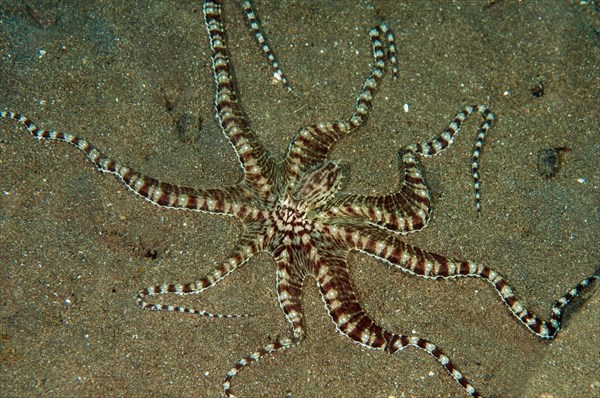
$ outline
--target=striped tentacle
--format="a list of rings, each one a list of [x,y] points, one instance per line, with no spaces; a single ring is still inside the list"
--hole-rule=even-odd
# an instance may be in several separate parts
[[[435,345],[419,337],[400,335],[387,331],[373,321],[364,311],[360,305],[352,288],[347,265],[345,259],[340,255],[325,257],[318,269],[317,279],[321,294],[331,317],[336,326],[338,331],[360,345],[373,349],[394,353],[402,350],[408,346],[414,346],[434,356],[459,384],[473,397],[479,397],[479,394],[447,356]]]
[[[212,52],[211,59],[216,89],[215,96],[215,103],[216,117],[223,133],[229,140],[238,156],[239,161],[244,172],[244,180],[251,186],[255,188],[259,196],[264,199],[270,199],[273,194],[272,182],[276,173],[275,164],[271,156],[258,141],[254,133],[249,128],[238,101],[234,82],[231,71],[226,45],[226,39],[222,21],[220,1],[206,1],[203,6],[206,29],[208,33]]]
[[[430,220],[430,195],[422,175],[414,153],[410,151],[404,151],[400,154],[404,176],[399,191],[389,195],[373,196],[342,194],[335,200],[330,208],[321,215],[334,220],[341,218],[354,221],[366,221],[381,227],[404,234],[417,231],[425,227]]]
[[[246,195],[242,188],[236,187],[230,187],[223,189],[195,189],[167,183],[145,175],[109,158],[84,139],[73,134],[39,128],[27,117],[13,112],[1,111],[0,118],[10,118],[16,120],[25,125],[27,129],[35,138],[40,140],[45,139],[65,142],[73,145],[85,153],[87,158],[93,163],[100,172],[112,174],[125,184],[129,190],[156,205],[167,208],[186,209],[206,212],[216,214],[224,214],[234,216],[243,216],[247,213],[251,213],[252,209],[240,207],[234,204],[240,202]]]
[[[388,50],[387,53],[387,58],[390,64],[393,79],[396,80],[398,77],[398,70],[397,63],[398,65],[397,56],[397,48],[395,42],[395,37],[393,32],[384,21],[378,26],[382,33],[386,37]]]
[[[235,397],[231,390],[231,384],[233,379],[244,367],[256,362],[266,355],[272,354],[279,350],[291,348],[298,344],[304,337],[303,317],[301,303],[302,286],[305,278],[305,273],[293,264],[290,263],[286,257],[277,258],[277,295],[280,306],[292,330],[292,338],[283,339],[279,339],[272,343],[268,344],[261,349],[239,360],[227,374],[224,380],[223,385],[224,393],[227,398]]]
[[[320,260],[316,270],[316,277],[320,292],[330,315],[339,332],[349,337],[361,345],[377,349],[384,349],[386,341],[381,328],[373,322],[362,309],[352,287],[345,258],[340,254],[329,253]]]
[[[348,121],[353,129],[357,128],[365,122],[372,107],[373,96],[376,90],[377,86],[383,75],[385,68],[385,57],[384,44],[382,40],[384,36],[388,38],[388,50],[391,55],[390,60],[393,66],[394,77],[396,78],[397,74],[395,48],[393,34],[384,22],[383,23],[378,26],[371,29],[369,33],[371,39],[373,59],[373,66],[370,75],[365,81],[361,91],[357,97],[356,102],[355,111]]]
[[[281,350],[291,348],[298,344],[298,341],[292,338],[287,338],[285,339],[278,339],[273,342],[266,345],[259,350],[252,353],[238,361],[227,374],[222,384],[224,393],[227,398],[236,398],[236,397],[231,390],[231,380],[239,373],[242,368],[258,361],[265,356]]]
[[[440,135],[429,141],[406,146],[405,149],[427,157],[436,155],[442,152],[452,144],[454,140],[454,136],[458,134],[465,119],[470,115],[474,113],[480,114],[484,120],[478,129],[478,133],[471,160],[471,166],[475,192],[475,202],[477,211],[481,212],[481,199],[479,173],[479,159],[484,140],[487,133],[495,119],[495,116],[486,105],[474,105],[467,106],[457,114],[449,125]]]
[[[167,183],[145,175],[109,158],[84,139],[72,134],[39,128],[27,117],[14,112],[2,111],[0,117],[14,119],[25,125],[27,129],[35,138],[40,140],[45,139],[65,142],[73,145],[84,152],[89,160],[96,166],[99,171],[112,174],[124,183],[131,191],[156,205],[163,207],[202,211],[217,214],[225,214],[235,216],[249,212],[249,209],[242,209],[233,205],[245,196],[243,189],[236,187],[231,187],[223,189],[207,189],[199,190]]]
[[[187,313],[206,317],[221,318],[236,318],[248,316],[249,315],[215,314],[199,309],[183,306],[175,306],[167,304],[155,303],[147,303],[146,297],[167,294],[187,295],[190,294],[200,294],[205,290],[212,287],[238,268],[245,264],[254,254],[261,252],[268,243],[262,238],[265,236],[266,228],[258,223],[247,223],[246,229],[242,238],[231,256],[218,267],[209,274],[197,281],[182,284],[178,283],[167,283],[160,285],[149,286],[139,291],[136,297],[136,301],[138,305],[147,310]]]
[[[327,158],[330,148],[340,139],[351,131],[349,124],[342,122],[334,122],[332,123],[319,123],[303,128],[292,141],[288,149],[284,162],[286,169],[286,175],[292,187],[299,176],[319,164],[323,163]]]
[[[303,324],[304,326],[301,300],[302,290],[305,278],[305,270],[297,264],[292,264],[289,258],[285,257],[281,257],[277,259],[277,295],[280,306],[291,328],[294,339],[298,341],[302,339],[304,335]]]
[[[365,81],[361,90],[356,99],[355,111],[347,121],[341,121],[330,123],[320,123],[303,128],[292,141],[284,161],[287,172],[286,174],[292,184],[298,176],[316,165],[325,161],[333,145],[342,138],[364,123],[372,106],[373,96],[379,81],[383,75],[385,66],[382,35],[387,34],[392,40],[388,42],[393,43],[393,33],[383,24],[370,30],[373,56],[373,66],[370,74]],[[394,62],[396,61],[394,45],[394,56],[389,58]]]
[[[259,46],[269,61],[273,74],[274,82],[279,82],[289,91],[293,91],[293,90],[287,78],[282,71],[278,60],[262,32],[261,23],[256,13],[255,14],[251,1],[245,0],[243,4],[244,11],[248,21],[249,25],[253,32]]]
[[[386,350],[392,353],[398,352],[409,346],[412,346],[422,350],[433,356],[450,374],[468,394],[475,398],[482,397],[476,389],[466,378],[447,355],[438,347],[434,344],[420,337],[392,334],[387,341]]]
[[[345,240],[353,243],[358,251],[368,254],[386,262],[406,272],[432,279],[466,277],[477,277],[491,284],[514,316],[535,335],[544,339],[553,339],[561,329],[561,319],[563,311],[567,304],[587,287],[600,278],[600,269],[568,291],[552,305],[550,317],[546,320],[540,318],[525,307],[517,298],[505,278],[495,271],[485,266],[468,261],[453,260],[437,254],[431,253],[401,241],[398,237],[384,235],[377,231],[369,231],[349,228],[337,233],[347,234]]]

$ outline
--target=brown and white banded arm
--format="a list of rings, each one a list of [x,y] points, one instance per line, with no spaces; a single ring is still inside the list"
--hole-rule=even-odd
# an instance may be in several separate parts
[[[365,122],[372,107],[373,96],[382,77],[385,69],[385,59],[384,44],[381,38],[386,37],[389,45],[389,59],[392,64],[393,69],[396,73],[396,55],[393,35],[384,22],[370,31],[373,59],[373,67],[356,99],[355,110],[348,120],[315,124],[301,129],[292,141],[284,159],[287,175],[293,184],[297,176],[311,169],[316,165],[324,162],[327,158],[331,149],[336,142],[349,134]]]
[[[481,212],[481,200],[479,172],[479,160],[483,143],[487,133],[495,120],[495,114],[485,105],[471,105],[464,107],[461,111],[457,113],[452,121],[448,126],[441,134],[429,141],[407,145],[405,149],[426,157],[434,156],[446,150],[454,141],[455,136],[459,133],[463,123],[471,114],[476,113],[480,114],[483,120],[479,127],[475,145],[472,153],[471,162],[471,168],[475,194],[475,203],[477,212]]]
[[[458,134],[465,119],[473,113],[480,113],[484,119],[478,130],[478,135],[472,157],[471,167],[475,190],[475,200],[477,212],[481,210],[481,202],[479,175],[479,158],[483,141],[495,118],[493,113],[484,105],[466,107],[456,115],[447,128],[438,136],[431,140],[416,144],[411,144],[401,149],[400,154],[402,159],[403,179],[399,190],[393,194],[368,196],[364,195],[341,194],[333,203],[332,207],[326,211],[325,216],[334,218],[341,217],[349,217],[358,222],[363,221],[394,231],[404,234],[417,231],[425,227],[430,219],[430,195],[415,156],[433,156],[445,151],[454,141],[454,137]]]
[[[251,1],[245,0],[242,5],[249,25],[260,48],[269,61],[273,74],[273,82],[280,82],[289,92],[294,91],[287,78],[281,69],[278,61],[265,36],[262,32],[261,23],[259,18],[255,12]]]
[[[275,171],[275,163],[271,156],[257,139],[255,133],[251,131],[238,101],[235,85],[231,70],[221,12],[221,6],[219,1],[206,1],[203,6],[206,29],[210,40],[212,66],[215,84],[215,102],[216,118],[223,134],[228,138],[237,156],[244,173],[244,181],[255,189],[263,200],[269,200],[272,195],[272,183]]]
[[[416,336],[408,336],[391,332],[385,329],[372,320],[370,316],[363,310],[354,292],[345,258],[342,253],[323,257],[318,269],[317,279],[321,295],[324,300],[330,316],[339,332],[356,343],[367,348],[393,353],[399,353],[409,345],[422,350],[433,356],[470,395],[476,398],[481,396],[449,358],[440,348],[428,341]],[[337,275],[333,279],[331,275]]]
[[[359,228],[347,227],[337,233],[346,236],[345,240],[352,243],[356,250],[382,260],[400,270],[419,276],[432,279],[444,278],[473,277],[479,278],[491,284],[514,316],[531,332],[542,339],[554,339],[562,327],[562,314],[565,307],[587,287],[591,285],[600,278],[600,268],[595,271],[593,275],[583,280],[556,301],[551,307],[550,317],[546,320],[542,319],[526,308],[516,297],[513,290],[505,279],[497,272],[485,266],[469,261],[463,261],[451,259],[444,256],[432,253],[406,243],[397,237],[382,233],[374,228]]]
[[[247,195],[244,190],[236,186],[229,187],[222,189],[196,189],[177,185],[161,181],[136,171],[123,164],[109,158],[86,140],[70,133],[48,130],[36,126],[27,116],[3,110],[0,114],[0,118],[7,118],[16,120],[24,125],[34,138],[41,140],[52,140],[65,142],[71,144],[85,153],[86,157],[93,163],[100,172],[112,174],[122,182],[129,190],[150,202],[160,207],[200,211],[215,214],[223,214],[233,216],[243,216],[249,209],[240,209],[231,204],[238,203]]]
[[[425,227],[430,220],[430,195],[419,168],[415,154],[410,151],[404,151],[400,153],[403,179],[397,192],[391,194],[378,196],[357,195],[344,193],[340,193],[329,208],[323,212],[322,217],[328,219],[334,220],[342,218],[356,222],[367,222],[377,226],[404,234],[417,231]]]
[[[266,355],[273,354],[278,351],[291,348],[299,344],[303,339],[305,334],[304,329],[304,322],[301,302],[302,288],[305,278],[305,273],[299,272],[293,272],[293,270],[299,271],[302,267],[297,267],[291,262],[289,258],[282,257],[277,260],[277,295],[280,306],[290,326],[292,334],[291,338],[279,338],[247,356],[239,360],[230,370],[227,374],[223,382],[223,387],[224,393],[227,398],[234,398],[235,396],[232,391],[231,384],[236,375],[245,367],[258,361]]]
[[[176,306],[160,303],[150,303],[146,301],[148,297],[153,296],[169,294],[184,295],[199,294],[215,285],[222,280],[228,275],[248,262],[248,260],[256,254],[263,251],[271,243],[264,239],[267,227],[262,223],[257,221],[245,223],[245,227],[243,235],[230,257],[205,276],[196,281],[185,283],[166,283],[159,285],[149,286],[139,291],[136,298],[138,305],[144,309],[155,311],[163,311],[187,313],[206,317],[221,318],[233,318],[244,317],[248,315],[215,314],[204,310],[183,306]]]

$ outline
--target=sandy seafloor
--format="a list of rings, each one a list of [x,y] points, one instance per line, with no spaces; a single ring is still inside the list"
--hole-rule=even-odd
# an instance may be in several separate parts
[[[248,30],[237,2],[225,1],[224,10],[230,50],[243,106],[260,140],[279,157],[300,126],[348,117],[371,62],[368,31],[383,15],[395,32],[399,53],[400,79],[384,78],[367,125],[338,145],[332,155],[351,172],[346,190],[359,193],[386,193],[398,186],[397,147],[437,135],[465,104],[486,103],[499,117],[487,139],[481,160],[482,214],[476,217],[469,164],[478,117],[471,117],[452,148],[439,157],[422,161],[432,194],[434,214],[429,227],[406,240],[440,254],[482,262],[503,274],[530,308],[545,318],[553,301],[599,266],[600,148],[599,10],[596,2],[560,1],[377,2],[256,1],[254,5],[297,95],[271,83],[271,72]],[[221,380],[236,360],[289,331],[275,297],[275,268],[268,255],[261,255],[202,296],[169,301],[225,313],[251,313],[248,319],[212,320],[177,314],[144,312],[134,303],[135,292],[148,284],[199,279],[227,256],[241,230],[241,224],[223,217],[157,208],[132,195],[113,178],[98,174],[77,150],[62,143],[36,143],[21,125],[5,119],[0,122],[0,393],[4,397],[215,397],[221,394]],[[200,187],[217,187],[234,183],[241,175],[235,156],[213,121],[213,84],[201,7],[198,1],[8,1],[0,4],[0,107],[25,113],[44,127],[79,133],[115,159],[165,181]],[[389,330],[423,337],[441,346],[485,397],[600,397],[600,291],[595,287],[568,316],[565,328],[554,342],[539,341],[512,317],[489,284],[476,280],[434,282],[397,272],[366,256],[351,253],[349,261],[355,288],[367,312]],[[432,357],[411,348],[397,356],[363,349],[336,333],[312,281],[308,283],[304,297],[307,337],[300,346],[244,370],[233,383],[239,397],[459,397],[467,396]],[[556,178],[541,179],[536,168],[538,150],[562,145],[572,148]],[[535,98],[529,91],[541,79],[545,95]]]

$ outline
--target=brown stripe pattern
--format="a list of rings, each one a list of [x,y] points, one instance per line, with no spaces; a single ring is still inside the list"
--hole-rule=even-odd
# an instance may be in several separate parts
[[[584,290],[600,278],[600,269],[577,285],[556,301],[547,320],[538,317],[518,301],[507,281],[496,271],[474,262],[457,260],[422,250],[403,241],[402,235],[425,228],[430,218],[430,195],[418,161],[420,157],[435,156],[450,147],[466,118],[475,113],[482,117],[471,162],[477,212],[481,207],[479,160],[484,139],[494,120],[494,115],[484,104],[464,107],[441,134],[428,141],[406,145],[399,150],[400,188],[391,194],[366,196],[341,191],[342,169],[330,157],[330,151],[337,142],[363,125],[370,113],[375,93],[389,64],[395,78],[397,74],[397,58],[394,34],[384,22],[370,31],[373,65],[357,97],[353,112],[343,120],[319,123],[300,129],[293,139],[284,158],[277,162],[258,140],[241,110],[231,70],[219,1],[204,1],[203,12],[211,50],[212,69],[215,86],[215,114],[223,135],[228,139],[238,157],[244,177],[238,184],[218,189],[199,189],[180,186],[149,177],[107,157],[85,140],[72,134],[38,128],[28,117],[8,111],[0,111],[0,117],[19,121],[35,138],[66,142],[75,146],[102,172],[112,174],[137,195],[160,207],[194,210],[237,217],[243,225],[243,233],[234,251],[211,272],[193,282],[153,285],[138,291],[136,303],[146,310],[178,312],[211,318],[240,318],[248,315],[212,313],[201,309],[164,303],[157,297],[166,294],[185,295],[202,293],[248,262],[257,253],[268,253],[277,267],[276,289],[278,302],[290,327],[290,335],[269,343],[236,362],[223,380],[223,394],[233,398],[232,381],[242,369],[266,356],[298,345],[305,336],[304,316],[301,303],[303,287],[308,276],[315,280],[330,317],[341,334],[365,347],[390,353],[397,353],[410,346],[432,355],[468,395],[479,398],[479,392],[440,348],[421,337],[404,335],[387,330],[374,321],[363,309],[354,290],[348,269],[348,254],[353,251],[369,255],[398,270],[429,279],[470,277],[482,279],[492,285],[513,315],[535,335],[544,339],[553,339],[561,329],[561,318],[565,307]],[[289,84],[261,30],[259,21],[249,1],[244,1],[243,6],[250,28],[269,62],[275,78],[290,90]]]

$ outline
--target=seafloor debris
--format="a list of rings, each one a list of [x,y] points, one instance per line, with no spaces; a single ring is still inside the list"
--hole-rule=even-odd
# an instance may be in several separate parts
[[[563,158],[563,154],[572,150],[568,147],[556,147],[554,148],[547,148],[542,150],[538,152],[538,156],[537,165],[539,173],[543,178],[549,179],[555,177],[559,171],[562,163]]]
[[[538,98],[543,96],[545,91],[544,82],[542,78],[541,77],[537,77],[533,79],[533,84],[530,88],[530,93],[533,97]]]
[[[57,8],[49,6],[45,7],[37,7],[31,4],[26,4],[26,10],[29,15],[39,27],[43,29],[47,29],[52,26],[56,23],[58,19]]]

